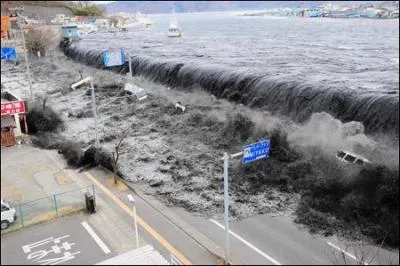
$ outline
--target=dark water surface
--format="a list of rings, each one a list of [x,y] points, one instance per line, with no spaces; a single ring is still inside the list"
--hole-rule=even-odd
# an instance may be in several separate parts
[[[399,126],[399,19],[381,20],[369,19],[290,18],[258,17],[242,17],[230,12],[176,14],[178,22],[184,33],[183,38],[167,38],[167,31],[171,15],[167,14],[149,16],[154,24],[148,28],[141,26],[131,27],[128,33],[97,33],[87,36],[81,41],[69,47],[66,52],[68,56],[100,66],[101,62],[100,51],[112,48],[123,48],[131,53],[134,74],[146,76],[162,83],[183,88],[198,85],[216,95],[254,107],[260,107],[290,116],[299,121],[304,121],[314,112],[325,111],[344,121],[360,121],[364,123],[367,132],[384,132],[398,136]]]

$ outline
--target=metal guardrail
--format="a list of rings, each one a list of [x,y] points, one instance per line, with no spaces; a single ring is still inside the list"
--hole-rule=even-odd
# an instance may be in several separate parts
[[[85,197],[85,192],[90,192],[95,196],[95,189],[93,184],[88,186],[68,191],[54,194],[54,195],[30,201],[17,204],[11,204],[16,211],[16,221],[10,225],[8,229],[1,230],[1,234],[8,233],[22,228],[28,226],[40,223],[82,210],[86,208]]]

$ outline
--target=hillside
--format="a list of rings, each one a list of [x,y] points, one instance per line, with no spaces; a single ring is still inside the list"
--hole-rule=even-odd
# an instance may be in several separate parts
[[[139,11],[145,13],[169,13],[173,8],[177,12],[198,12],[221,11],[248,10],[255,10],[286,7],[293,8],[308,8],[317,7],[329,3],[344,6],[357,6],[363,3],[373,4],[373,5],[378,6],[397,5],[398,8],[398,1],[373,1],[375,2],[367,1],[114,1],[114,2],[102,5],[108,14],[112,14],[118,12],[134,12]]]
[[[19,6],[24,6],[24,13],[23,11],[24,16],[33,17],[39,16],[40,17],[52,17],[58,14],[64,14],[68,16],[72,16],[73,14],[72,10],[68,6],[66,1],[1,1],[1,15],[9,15],[8,8]]]
[[[138,11],[146,13],[168,13],[174,8],[176,12],[197,12],[220,11],[239,10],[260,9],[280,7],[288,6],[288,5],[296,7],[303,6],[311,6],[318,5],[322,2],[314,1],[294,1],[290,2],[286,1],[274,1],[270,2],[266,1],[115,1],[115,2],[103,5],[108,14],[124,11],[125,12],[133,12]]]

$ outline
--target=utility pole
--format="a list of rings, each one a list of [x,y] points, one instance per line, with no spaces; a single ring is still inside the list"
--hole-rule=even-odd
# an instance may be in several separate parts
[[[95,94],[94,86],[93,81],[93,77],[89,76],[71,85],[71,87],[73,90],[79,86],[86,83],[90,83],[91,89],[92,103],[92,107],[93,113],[95,120],[95,147],[98,148],[99,148],[99,140],[98,135],[99,137],[98,130],[98,123],[97,110]]]
[[[229,203],[228,184],[228,177],[229,159],[234,158],[236,158],[243,155],[243,152],[239,152],[235,154],[229,154],[225,152],[224,153],[224,154],[222,158],[221,158],[224,162],[224,215],[224,220],[225,234],[224,238],[225,246],[225,264],[229,264]]]
[[[128,52],[128,56],[129,70],[129,79],[133,78],[132,77],[132,68],[131,63],[132,65],[131,58],[131,52]]]
[[[96,148],[99,148],[99,143],[98,130],[98,126],[97,109],[95,95],[94,85],[93,82],[93,78],[90,78],[91,91],[92,97],[93,110],[95,121],[95,144]]]
[[[136,241],[136,247],[139,248],[139,244],[138,229],[137,224],[136,207],[136,202],[132,195],[130,194],[127,195],[129,201],[131,202],[133,206],[134,222],[135,231]]]
[[[228,183],[228,175],[229,157],[228,153],[225,152],[223,157],[224,163],[224,215],[225,235],[225,264],[229,264],[229,204]]]
[[[25,29],[23,22],[22,24],[22,19],[20,16],[24,9],[23,7],[17,7],[13,8],[9,8],[9,11],[15,11],[16,15],[17,15],[18,25],[20,29],[22,32],[22,39],[24,48],[24,52],[26,67],[27,74],[28,78],[30,94],[30,98],[34,97],[33,96],[32,87],[32,83],[31,76],[29,59],[26,46],[24,29]]]

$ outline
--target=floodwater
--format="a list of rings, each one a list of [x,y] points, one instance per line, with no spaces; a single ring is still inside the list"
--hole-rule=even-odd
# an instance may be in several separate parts
[[[298,121],[303,121],[309,118],[312,113],[324,111],[345,122],[358,121],[363,122],[367,133],[378,132],[393,134],[398,137],[399,125],[398,111],[399,79],[399,19],[378,20],[374,19],[358,19],[251,17],[238,16],[235,12],[177,13],[178,23],[183,32],[183,38],[167,38],[168,24],[172,17],[170,14],[150,15],[153,25],[147,28],[143,25],[133,27],[126,33],[116,33],[100,32],[87,36],[80,42],[71,46],[76,51],[94,51],[98,52],[108,49],[123,48],[133,56],[134,74],[143,75],[165,84],[183,87],[198,85],[217,96],[224,97],[254,107],[262,107],[278,113],[288,115]]]

